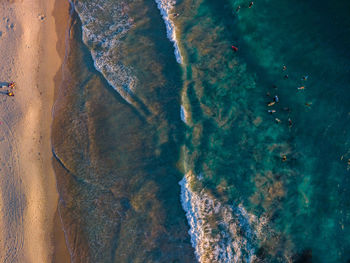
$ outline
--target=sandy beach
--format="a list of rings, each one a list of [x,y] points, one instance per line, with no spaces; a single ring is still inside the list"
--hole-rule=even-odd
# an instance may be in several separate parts
[[[56,214],[58,198],[54,173],[52,166],[51,137],[52,109],[55,87],[59,81],[60,70],[64,53],[64,34],[68,19],[68,1],[40,0],[6,0],[0,2],[0,81],[4,87],[0,89],[0,212],[0,262],[57,262],[67,256],[64,247],[63,232]],[[14,98],[6,95],[7,89],[6,84],[11,81],[15,81]],[[57,8],[62,9],[58,13]]]

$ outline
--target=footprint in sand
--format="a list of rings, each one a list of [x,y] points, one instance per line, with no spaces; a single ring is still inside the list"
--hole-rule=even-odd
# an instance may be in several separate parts
[[[11,23],[9,18],[7,17],[3,17],[3,20],[6,25],[7,30],[11,30],[10,29],[14,30],[15,26],[15,23]]]
[[[46,18],[46,16],[42,14],[39,14],[38,17],[39,20],[44,21]]]
[[[15,26],[15,24],[13,23],[9,24],[8,23],[7,28],[8,30],[12,29],[13,30]]]

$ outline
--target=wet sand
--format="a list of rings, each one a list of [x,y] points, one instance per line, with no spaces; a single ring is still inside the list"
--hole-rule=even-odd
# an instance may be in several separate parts
[[[54,100],[55,81],[60,81],[58,76],[62,61],[62,45],[57,42],[64,42],[64,34],[68,18],[68,4],[63,1],[57,1],[56,6],[54,0],[13,0],[0,2],[0,80],[5,86],[8,81],[15,81],[14,98],[6,95],[7,88],[0,89],[0,208],[0,262],[53,262],[53,254],[57,259],[61,258],[60,262],[68,262],[57,254],[67,255],[64,246],[63,234],[56,214],[58,198],[54,173],[52,166],[51,137],[51,126],[52,120],[51,111]],[[53,16],[53,10],[58,7],[63,9]],[[54,253],[55,247],[61,247]],[[62,12],[62,16],[57,15]]]

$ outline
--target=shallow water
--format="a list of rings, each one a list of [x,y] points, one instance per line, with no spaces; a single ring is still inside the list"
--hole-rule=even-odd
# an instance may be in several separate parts
[[[64,80],[55,108],[55,114],[53,146],[56,159],[56,170],[59,192],[61,196],[60,213],[64,225],[69,248],[74,262],[194,262],[194,254],[187,234],[188,228],[180,203],[180,189],[176,186],[181,177],[176,168],[178,149],[173,146],[181,137],[175,124],[182,124],[178,113],[170,125],[167,119],[172,114],[170,110],[162,117],[146,120],[135,107],[124,101],[122,97],[112,89],[95,68],[87,50],[81,41],[80,23],[76,22],[71,32],[70,48],[65,67]],[[153,63],[161,69],[168,63],[177,64],[172,55],[170,62],[165,62],[161,57],[159,63]],[[165,90],[173,87],[170,77],[161,87]],[[163,34],[162,40],[171,51],[171,45]],[[179,104],[173,103],[177,108],[177,114],[180,108]]]
[[[73,237],[78,235],[81,241],[70,240],[71,251],[75,251],[76,263],[87,258],[92,262],[165,262],[193,262],[195,256],[199,262],[347,262],[350,249],[349,234],[349,157],[350,96],[348,92],[350,80],[350,54],[347,49],[350,43],[350,5],[345,1],[282,2],[273,0],[261,0],[248,9],[249,1],[231,1],[181,0],[165,16],[174,24],[175,35],[167,35],[166,26],[155,1],[89,1],[74,1],[83,25],[85,48],[80,41],[79,22],[75,26],[66,67],[68,71],[56,112],[54,128],[63,127],[68,131],[54,140],[55,154],[67,171],[57,173],[62,199],[61,214],[66,227]],[[174,39],[183,60],[174,57]],[[277,94],[278,102],[268,106]],[[232,51],[231,45],[239,47],[237,52]]]

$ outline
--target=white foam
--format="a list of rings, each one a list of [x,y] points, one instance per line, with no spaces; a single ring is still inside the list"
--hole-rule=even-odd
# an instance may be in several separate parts
[[[255,250],[254,246],[256,239],[260,237],[261,228],[266,224],[265,218],[258,219],[253,215],[249,214],[242,205],[235,206],[225,205],[211,196],[202,189],[199,193],[191,190],[190,186],[198,178],[190,172],[178,183],[181,185],[181,200],[190,228],[189,233],[191,237],[192,246],[194,247],[197,260],[202,263],[217,262],[223,263],[242,262],[254,262],[255,256]]]
[[[180,116],[182,121],[186,124],[187,124],[187,114],[185,109],[183,105],[181,105],[180,110]]]
[[[132,73],[132,69],[123,65],[117,58],[116,50],[120,44],[121,40],[132,26],[132,22],[127,15],[125,11],[128,7],[122,4],[117,4],[111,1],[98,0],[89,2],[77,1],[74,7],[78,14],[82,22],[83,36],[83,41],[90,49],[94,63],[95,68],[103,75],[108,82],[127,102],[132,103],[132,98],[137,81],[136,77]],[[101,21],[96,18],[103,16],[106,12],[113,18],[108,21],[110,23],[108,27],[105,25],[105,21]]]
[[[167,32],[167,36],[169,40],[173,42],[174,47],[174,51],[176,59],[179,64],[182,64],[182,56],[181,56],[176,37],[175,26],[173,22],[170,18],[170,13],[174,6],[175,6],[176,2],[175,0],[155,0],[165,23]]]

